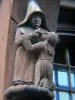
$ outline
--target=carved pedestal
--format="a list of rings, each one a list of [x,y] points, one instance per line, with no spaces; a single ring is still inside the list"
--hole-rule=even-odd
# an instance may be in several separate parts
[[[10,100],[52,100],[54,97],[54,93],[50,91],[50,90],[46,88],[36,87],[30,86],[32,87],[26,86],[12,86],[8,88],[5,92],[5,96]]]

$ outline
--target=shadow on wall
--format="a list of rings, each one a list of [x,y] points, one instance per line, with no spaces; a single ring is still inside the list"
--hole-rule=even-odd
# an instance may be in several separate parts
[[[0,0],[0,8],[1,6],[2,0]]]

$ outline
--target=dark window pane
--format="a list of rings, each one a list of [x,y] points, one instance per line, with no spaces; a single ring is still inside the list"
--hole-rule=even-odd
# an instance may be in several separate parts
[[[54,60],[55,63],[66,64],[65,57],[65,50],[64,45],[60,44],[61,45],[57,45],[56,47]]]
[[[64,7],[60,7],[59,11],[58,22],[58,23],[71,25],[75,25],[75,15],[74,12],[75,14],[75,9],[72,9]]]
[[[70,48],[69,46],[70,59],[70,64],[73,66],[75,66],[75,50],[74,46],[75,44],[71,44]]]

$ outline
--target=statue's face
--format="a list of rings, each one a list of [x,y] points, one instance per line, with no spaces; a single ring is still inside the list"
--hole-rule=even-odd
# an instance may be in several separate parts
[[[48,39],[49,35],[48,33],[43,33],[40,38],[42,39],[40,40],[44,40]]]
[[[36,14],[34,14],[33,16],[32,14],[31,20],[31,24],[35,27],[40,27],[42,20],[40,15]]]

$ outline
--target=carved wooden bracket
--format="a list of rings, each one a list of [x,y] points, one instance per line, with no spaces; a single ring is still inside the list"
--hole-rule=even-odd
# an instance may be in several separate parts
[[[4,94],[5,94],[6,97],[10,100],[26,100],[24,99],[29,100],[31,100],[32,97],[33,100],[37,100],[35,99],[39,100],[43,99],[44,100],[52,100],[54,97],[54,93],[48,89],[46,88],[36,87],[30,86],[20,85],[22,86],[18,85],[20,86],[12,86],[7,89]]]

